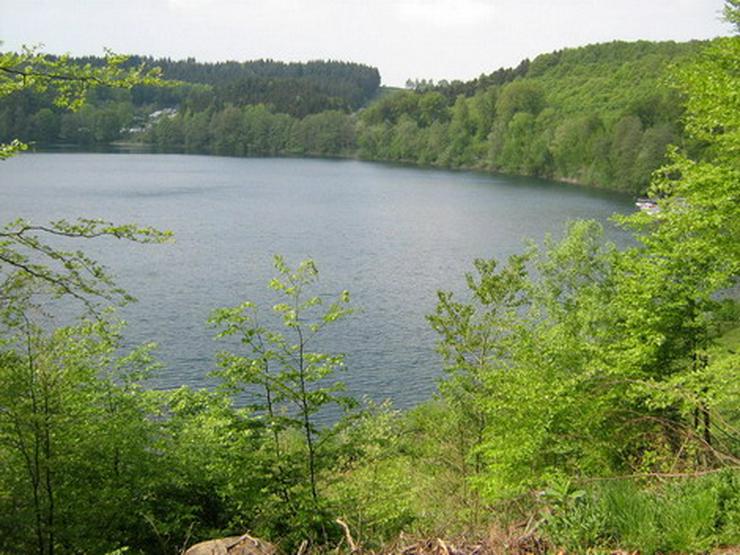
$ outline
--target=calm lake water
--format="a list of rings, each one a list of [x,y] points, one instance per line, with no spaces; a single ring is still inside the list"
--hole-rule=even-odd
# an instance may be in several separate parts
[[[560,234],[567,219],[588,218],[606,221],[612,213],[633,211],[632,200],[628,196],[531,179],[410,168],[352,161],[281,159],[247,159],[184,155],[47,153],[25,155],[3,162],[0,174],[0,222],[21,217],[40,223],[59,218],[97,217],[119,222],[134,222],[174,231],[177,242],[166,245],[134,245],[113,241],[90,241],[81,246],[107,265],[120,284],[140,300],[120,311],[129,324],[127,342],[159,342],[158,355],[166,365],[154,381],[154,387],[199,386],[213,383],[206,375],[214,368],[214,353],[223,346],[213,340],[214,331],[205,324],[211,310],[250,299],[268,308],[274,300],[266,286],[273,273],[272,256],[279,252],[293,264],[306,257],[315,258],[321,274],[319,292],[324,295],[348,289],[359,312],[333,328],[321,347],[346,353],[347,370],[342,377],[353,394],[378,399],[391,398],[399,406],[408,406],[430,396],[441,373],[441,363],[434,350],[435,337],[424,317],[434,309],[437,289],[464,291],[464,274],[477,256],[502,258],[521,250],[523,238],[541,240],[545,233]],[[619,233],[607,223],[608,236],[617,237]]]

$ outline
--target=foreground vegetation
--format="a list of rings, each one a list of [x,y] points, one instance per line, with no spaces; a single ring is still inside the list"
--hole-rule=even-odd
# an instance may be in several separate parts
[[[740,98],[740,38],[716,40],[673,71],[672,82],[686,102],[683,123],[689,141],[703,144],[700,153],[674,148],[650,188],[661,210],[620,219],[635,235],[635,246],[620,250],[602,240],[600,226],[590,221],[572,222],[561,240],[550,239],[505,261],[477,260],[468,277],[468,294],[461,298],[441,291],[429,324],[437,331],[446,374],[434,399],[404,414],[385,404],[359,404],[341,393],[342,355],[314,351],[316,337],[341,331],[341,320],[351,309],[349,292],[330,300],[313,294],[319,271],[311,260],[292,266],[277,256],[271,288],[276,302],[267,312],[249,302],[215,310],[209,325],[225,346],[213,367],[221,385],[213,390],[150,391],[140,385],[156,367],[149,345],[122,353],[118,328],[105,305],[127,299],[95,262],[64,246],[74,239],[164,241],[169,237],[152,229],[87,220],[40,227],[18,220],[0,232],[0,553],[173,553],[196,540],[246,531],[277,543],[287,552],[301,545],[326,552],[347,540],[335,520],[339,516],[364,549],[390,550],[401,534],[486,539],[491,550],[598,552],[620,548],[649,553],[698,553],[740,543],[740,415],[738,411],[738,305],[731,293],[740,265]],[[22,66],[38,80],[6,79],[1,90],[31,86],[54,91],[57,72],[32,56]],[[71,327],[54,325],[52,296],[77,300],[82,319]],[[115,60],[94,77],[126,86],[154,77],[116,69]],[[317,418],[328,405],[340,406],[346,415],[331,425],[319,425]],[[54,98],[74,108],[84,89],[62,89]],[[738,18],[737,4],[730,1],[728,16]],[[7,154],[24,147],[18,143],[2,150]],[[5,56],[0,67],[18,62]]]

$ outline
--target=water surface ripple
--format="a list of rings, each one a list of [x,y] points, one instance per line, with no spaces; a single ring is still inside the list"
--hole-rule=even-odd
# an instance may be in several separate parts
[[[265,285],[273,274],[271,256],[278,252],[292,262],[312,256],[321,271],[320,291],[323,295],[349,288],[358,312],[334,329],[321,347],[347,353],[347,369],[343,377],[353,395],[392,399],[400,406],[408,406],[431,395],[442,365],[434,350],[435,337],[424,317],[434,309],[437,289],[464,290],[464,275],[475,257],[504,257],[521,250],[523,238],[541,239],[546,232],[560,234],[567,219],[590,218],[605,221],[612,213],[632,211],[631,200],[622,195],[533,179],[400,167],[354,161],[283,159],[245,159],[186,155],[46,153],[23,155],[2,163],[0,174],[0,222],[21,217],[40,223],[59,218],[94,217],[171,229],[177,238],[173,245],[145,246],[112,241],[86,243],[82,248],[102,260],[139,302],[121,310],[129,325],[126,336],[131,343],[156,341],[165,366],[154,382],[154,387],[198,386],[213,383],[207,376],[219,346],[205,323],[211,310],[250,299],[268,307],[273,302]],[[608,223],[608,234],[615,238],[618,232]]]

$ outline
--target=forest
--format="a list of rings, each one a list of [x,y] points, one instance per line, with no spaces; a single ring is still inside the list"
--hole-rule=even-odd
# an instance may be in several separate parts
[[[255,154],[277,136],[289,146],[268,153],[292,152],[295,137],[317,142],[343,129],[332,150],[319,142],[302,152],[334,155],[358,149],[365,157],[419,162],[473,168],[481,160],[506,170],[648,191],[660,209],[616,218],[635,240],[622,249],[604,240],[601,226],[593,221],[571,221],[563,237],[528,246],[506,260],[476,260],[469,271],[465,296],[441,290],[428,321],[436,333],[445,371],[434,398],[408,411],[350,398],[342,391],[342,353],[315,351],[315,337],[342,333],[342,320],[354,310],[351,291],[337,291],[333,299],[317,293],[318,263],[275,257],[270,315],[248,300],[236,306],[215,307],[203,329],[225,345],[213,364],[214,389],[151,390],[142,384],[159,366],[150,343],[124,351],[115,306],[134,301],[84,249],[88,241],[162,243],[172,239],[169,232],[133,224],[81,219],[40,224],[19,219],[4,223],[0,235],[0,553],[176,554],[197,541],[249,532],[288,553],[615,553],[703,553],[740,545],[740,335],[737,278],[740,267],[740,35],[698,44],[611,43],[538,57],[522,69],[464,84],[430,84],[384,96],[355,114],[339,108],[298,117],[261,105],[211,104],[202,112],[181,107],[145,133],[155,139],[170,125],[185,142],[196,119],[208,135],[198,148],[233,155]],[[32,51],[0,54],[0,93],[11,107],[21,96],[30,103],[42,98],[64,117],[100,113],[105,95],[125,107],[138,86],[174,94],[157,70],[146,69],[119,56],[84,65]],[[4,159],[28,148],[20,133],[0,147]],[[729,0],[725,15],[740,33],[740,6]],[[343,416],[330,424],[318,418],[326,406],[340,407]],[[80,318],[65,326],[52,316],[75,306]],[[612,89],[606,77],[620,83],[629,77],[640,86]],[[194,65],[192,79],[214,70]]]
[[[61,143],[83,145],[103,145],[127,137],[131,129],[140,129],[146,124],[150,113],[169,108],[189,113],[207,112],[210,124],[211,113],[225,108],[264,105],[271,113],[288,115],[298,118],[327,111],[355,111],[376,95],[380,84],[380,77],[377,69],[359,64],[329,61],[316,61],[304,63],[287,63],[265,60],[246,62],[199,63],[192,59],[180,61],[133,56],[121,62],[121,69],[134,69],[145,65],[159,68],[169,81],[166,86],[135,85],[128,89],[96,87],[87,92],[85,107],[72,113],[55,104],[53,93],[29,89],[19,90],[0,99],[0,140],[8,141],[14,138],[46,144]],[[106,61],[103,57],[64,58],[64,62],[80,66],[101,67]],[[161,146],[184,146],[183,137],[169,137]],[[163,142],[168,132],[162,131]]]
[[[149,143],[159,150],[239,156],[309,156],[354,157],[440,167],[478,169],[549,178],[640,194],[646,191],[652,172],[666,162],[666,146],[677,143],[693,152],[704,146],[683,133],[681,97],[668,81],[666,70],[705,46],[700,43],[644,42],[598,44],[541,55],[512,69],[500,69],[469,82],[409,82],[410,90],[379,90],[380,76],[375,68],[340,62],[281,63],[268,61],[203,64],[190,60],[177,62],[136,57],[126,62],[133,67],[143,62],[160,67],[166,77],[178,80],[178,85],[165,88],[138,86],[130,90],[96,89],[90,92],[86,107],[72,114],[54,106],[50,96],[27,90],[5,97],[0,104],[0,141],[15,138],[46,144],[60,143],[98,145],[124,140]],[[76,59],[78,63],[100,64],[101,58]]]
[[[498,71],[468,83],[427,85],[386,97],[359,114],[358,141],[359,156],[370,159],[394,160],[446,167],[486,169],[508,173],[545,177],[637,193],[645,191],[652,172],[665,162],[666,145],[683,143],[685,139],[681,125],[682,103],[677,91],[664,83],[665,69],[700,48],[698,43],[613,42],[544,54],[509,71]]]

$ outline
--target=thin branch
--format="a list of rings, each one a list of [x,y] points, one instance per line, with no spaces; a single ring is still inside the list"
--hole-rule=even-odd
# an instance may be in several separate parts
[[[0,71],[16,76],[25,78],[34,77],[58,81],[77,82],[90,82],[102,85],[109,84],[94,76],[79,76],[54,73],[48,73],[33,71],[24,71],[4,66],[0,66]]]
[[[35,270],[28,265],[21,262],[10,259],[0,254],[0,261],[4,262],[12,266],[25,272],[31,276],[46,282],[56,287],[60,288],[66,293],[80,301],[92,312],[96,314],[95,305],[88,299],[78,293],[62,280]],[[105,294],[97,293],[101,296],[105,298]]]
[[[338,518],[334,521],[343,529],[347,543],[350,548],[352,553],[356,553],[359,550],[357,545],[355,543],[350,532],[349,526],[341,519]]]

